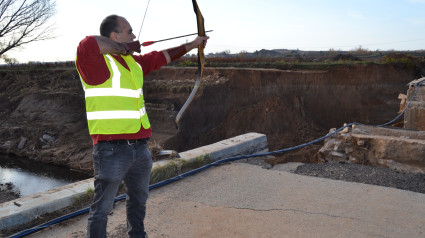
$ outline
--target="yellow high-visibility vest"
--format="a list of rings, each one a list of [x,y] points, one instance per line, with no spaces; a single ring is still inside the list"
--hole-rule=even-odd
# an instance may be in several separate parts
[[[85,98],[88,126],[90,134],[129,134],[138,132],[141,128],[148,129],[151,127],[145,108],[145,102],[143,96],[143,72],[140,66],[131,55],[122,56],[128,66],[130,71],[123,66],[110,55],[106,54],[104,58],[110,73],[110,78],[103,83],[95,86],[86,84],[80,74],[80,78],[85,92]]]

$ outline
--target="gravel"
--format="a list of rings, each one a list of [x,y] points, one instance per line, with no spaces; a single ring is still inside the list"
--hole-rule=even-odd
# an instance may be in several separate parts
[[[425,174],[420,173],[416,174],[405,173],[385,168],[368,166],[364,165],[343,163],[328,163],[324,164],[305,164],[298,166],[294,173],[303,175],[319,177],[367,184],[389,187],[421,193],[425,193]]]

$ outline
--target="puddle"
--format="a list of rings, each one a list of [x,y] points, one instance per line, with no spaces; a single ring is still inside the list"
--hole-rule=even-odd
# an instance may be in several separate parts
[[[18,193],[21,196],[28,196],[37,193],[46,191],[53,188],[63,186],[71,183],[90,178],[90,175],[80,172],[71,170],[65,167],[37,162],[15,157],[11,157],[0,155],[0,184],[12,183],[14,192]]]

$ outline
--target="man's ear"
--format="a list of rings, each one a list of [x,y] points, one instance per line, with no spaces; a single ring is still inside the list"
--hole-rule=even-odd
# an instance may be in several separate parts
[[[118,34],[115,32],[111,32],[110,37],[108,37],[112,40],[117,41],[118,39]]]

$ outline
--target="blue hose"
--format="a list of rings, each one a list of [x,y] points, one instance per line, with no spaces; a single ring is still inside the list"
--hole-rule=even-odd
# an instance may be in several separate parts
[[[249,158],[260,157],[264,156],[273,155],[298,149],[322,141],[331,136],[341,131],[345,128],[350,127],[354,125],[361,125],[363,124],[354,122],[345,125],[331,133],[307,143],[283,149],[270,152],[261,153],[235,156],[221,159],[193,170],[186,172],[169,179],[164,180],[149,186],[149,190],[151,190],[171,183],[190,176],[212,167],[215,166],[234,161]],[[85,208],[74,212],[57,218],[45,223],[23,231],[14,234],[9,238],[14,238],[23,237],[68,219],[89,212],[90,208]],[[422,81],[416,84],[416,89],[411,99],[403,111],[396,117],[392,120],[384,124],[376,125],[378,127],[384,127],[389,125],[393,123],[401,117],[405,112],[412,102],[415,97],[417,93],[418,89],[425,81]],[[125,194],[115,197],[114,203],[126,198]]]

